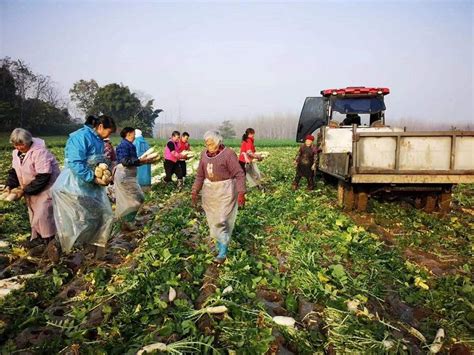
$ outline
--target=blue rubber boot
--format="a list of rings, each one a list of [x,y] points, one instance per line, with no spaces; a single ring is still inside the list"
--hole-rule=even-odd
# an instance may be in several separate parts
[[[215,263],[221,264],[225,261],[228,249],[228,246],[220,242],[217,242],[218,252],[218,254],[214,260]]]

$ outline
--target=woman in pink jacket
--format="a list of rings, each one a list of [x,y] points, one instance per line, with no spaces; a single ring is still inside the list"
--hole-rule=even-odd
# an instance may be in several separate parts
[[[30,132],[21,128],[15,128],[11,134],[10,141],[14,147],[12,155],[12,167],[8,175],[7,188],[11,189],[20,187],[28,208],[30,224],[31,224],[31,241],[34,241],[33,245],[43,242],[47,243],[55,238],[56,228],[54,220],[52,201],[50,189],[60,172],[59,166],[54,156],[46,147],[44,141],[38,138],[33,138]]]

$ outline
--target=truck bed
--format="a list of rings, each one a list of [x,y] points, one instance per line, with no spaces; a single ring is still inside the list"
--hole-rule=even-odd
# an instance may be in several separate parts
[[[320,157],[319,170],[352,183],[363,184],[441,184],[474,183],[474,131],[457,131],[409,132],[399,129],[392,129],[387,127],[377,128],[365,128],[357,127],[335,128],[323,127],[322,146],[323,151]]]

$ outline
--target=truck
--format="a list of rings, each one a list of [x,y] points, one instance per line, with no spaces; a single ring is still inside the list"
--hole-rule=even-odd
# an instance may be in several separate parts
[[[365,211],[370,197],[381,196],[392,198],[404,197],[417,207],[429,212],[438,211],[445,213],[450,211],[453,185],[464,183],[474,183],[474,131],[408,131],[404,128],[391,127],[385,123],[385,98],[390,92],[389,88],[381,87],[347,87],[339,89],[327,89],[321,91],[321,96],[306,98],[298,122],[296,138],[297,142],[303,142],[307,135],[317,131],[317,143],[320,149],[317,166],[317,171],[325,176],[335,178],[338,183],[338,202],[346,211],[353,210]]]

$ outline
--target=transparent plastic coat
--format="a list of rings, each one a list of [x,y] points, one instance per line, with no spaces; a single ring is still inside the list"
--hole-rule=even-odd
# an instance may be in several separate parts
[[[211,238],[215,239],[225,245],[228,245],[233,231],[238,211],[236,183],[234,179],[230,179],[222,181],[215,182],[205,179],[202,190],[202,205],[206,215],[210,231]]]
[[[144,195],[137,181],[137,167],[124,167],[121,163],[115,168],[114,179],[116,205],[115,214],[117,218],[122,218],[131,213],[138,211],[144,200]]]
[[[93,182],[87,182],[77,176],[70,168],[66,167],[61,173],[52,187],[52,192],[55,224],[57,228],[57,234],[61,245],[62,251],[66,253],[70,252],[74,245],[78,245],[87,243],[92,245],[104,247],[111,233],[113,221],[113,212],[106,192],[106,188],[98,185]],[[92,169],[99,163],[104,161],[104,155],[93,155],[87,161],[87,165]]]

